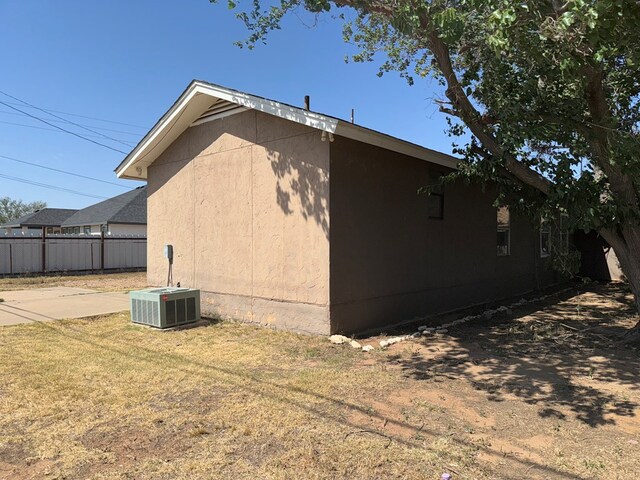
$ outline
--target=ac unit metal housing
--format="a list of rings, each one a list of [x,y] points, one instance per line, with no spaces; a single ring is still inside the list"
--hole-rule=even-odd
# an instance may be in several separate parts
[[[132,322],[163,329],[196,322],[200,319],[200,291],[196,289],[180,288],[154,288],[130,292],[131,318]]]

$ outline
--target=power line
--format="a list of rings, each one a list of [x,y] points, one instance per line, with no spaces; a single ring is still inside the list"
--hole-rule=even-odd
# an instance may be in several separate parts
[[[34,125],[31,125],[13,122],[5,121],[0,120],[0,124],[4,124],[9,125],[35,129],[54,132],[59,133],[66,133],[66,132],[51,128],[42,127]],[[86,137],[91,138],[101,138],[94,135],[86,135]],[[128,146],[133,147],[133,144],[127,144]]]
[[[102,119],[101,118],[71,113],[57,110],[49,109],[41,109],[48,113],[51,112],[65,115],[88,119],[102,122],[109,123],[126,126],[147,130],[148,127],[117,121]],[[8,102],[10,104],[19,106],[23,103],[18,103]]]
[[[3,101],[0,101],[0,104],[7,106],[7,107],[24,114],[43,123],[67,133],[92,143],[103,147],[122,154],[126,155],[128,153],[118,149],[96,141],[79,134],[63,128],[57,125],[51,123],[41,118],[23,111]]]
[[[69,175],[94,181],[117,186],[122,188],[129,189],[129,187],[117,183],[104,180],[67,171],[54,168],[39,164],[26,161],[3,155],[0,155],[0,159],[1,158],[24,164],[41,168]]]
[[[0,174],[0,178],[5,178],[14,181],[18,182],[50,189],[74,194],[93,198],[106,200],[108,197],[101,196],[90,194],[88,194],[73,190],[60,187],[53,185],[36,182],[27,179]]]
[[[105,131],[135,136],[139,137],[143,134],[139,133],[126,131],[122,130],[118,130],[109,128],[92,125],[83,125],[86,127],[94,128],[98,130],[103,130]],[[0,110],[0,114],[11,115],[20,117],[24,115],[16,112],[11,112],[3,110]],[[6,102],[12,104],[14,103],[8,102]],[[52,122],[55,120],[51,120]],[[60,121],[55,121],[58,122]]]
[[[127,146],[129,145],[113,137],[109,136],[87,127],[59,116],[53,113],[47,112],[43,109],[23,100],[9,94],[0,90],[0,94],[2,94],[19,102],[21,102],[25,105],[59,119],[67,123],[83,129],[90,132],[101,136],[106,139],[120,143]]]

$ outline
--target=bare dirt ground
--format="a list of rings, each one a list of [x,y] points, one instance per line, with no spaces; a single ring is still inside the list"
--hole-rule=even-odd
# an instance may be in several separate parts
[[[201,479],[217,478],[320,479],[360,478],[364,479],[437,478],[445,471],[456,479],[636,479],[640,470],[640,352],[616,343],[617,335],[636,321],[628,293],[619,285],[591,286],[587,292],[566,292],[542,305],[530,305],[501,318],[462,325],[446,334],[418,338],[367,354],[344,345],[331,345],[326,338],[290,334],[231,322],[214,323],[196,328],[163,332],[129,324],[127,314],[0,329],[0,479],[64,478]],[[377,338],[359,340],[376,345]]]
[[[124,272],[122,273],[88,274],[84,275],[57,275],[35,276],[24,276],[0,278],[0,291],[18,290],[59,286],[94,289],[100,291],[122,291],[139,289],[147,287],[146,272]]]

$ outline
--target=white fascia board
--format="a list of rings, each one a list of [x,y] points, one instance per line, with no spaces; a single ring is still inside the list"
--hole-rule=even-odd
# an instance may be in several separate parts
[[[202,89],[202,93],[252,109],[321,130],[325,130],[330,133],[334,133],[339,120],[319,114],[251,95],[226,89],[212,85],[198,84]]]
[[[119,178],[138,179],[146,179],[146,167],[152,163],[176,137],[194,123],[210,106],[210,102],[199,102],[195,105],[196,97],[202,95],[212,99],[222,99],[246,108],[256,110],[334,134],[338,121],[332,118],[286,105],[273,101],[199,82],[194,82],[183,95],[146,136],[143,140],[128,156],[126,162],[122,167],[117,169],[116,173]],[[178,121],[182,123],[177,134],[169,135],[169,131],[174,128]],[[191,113],[184,117],[185,111],[190,109]],[[164,148],[156,149],[162,143],[166,144]],[[134,166],[140,167],[140,172],[133,169]],[[155,155],[150,155],[155,148]]]
[[[459,160],[451,156],[353,124],[295,107],[218,86],[195,81],[191,85],[126,158],[124,164],[115,171],[119,178],[145,180],[147,175],[146,168],[183,132],[191,126],[206,122],[209,117],[199,122],[199,117],[208,110],[213,99],[222,99],[248,109],[252,109],[320,130],[383,148],[450,168],[456,169]],[[234,109],[228,115],[240,112]],[[226,112],[222,112],[217,118],[222,118]]]
[[[126,163],[115,172],[119,178],[146,179],[146,168],[144,173],[133,170],[134,165],[142,160],[152,152],[153,148],[162,142],[168,134],[167,130],[174,126],[172,124],[180,118],[189,104],[198,94],[197,88],[192,87],[185,92],[182,97],[161,119],[127,157]],[[148,160],[146,167],[157,157]],[[193,122],[193,117],[187,125]]]
[[[449,168],[456,169],[460,160],[446,154],[433,150],[378,132],[353,124],[344,121],[340,121],[335,134],[368,144],[376,146],[422,160],[444,166]]]

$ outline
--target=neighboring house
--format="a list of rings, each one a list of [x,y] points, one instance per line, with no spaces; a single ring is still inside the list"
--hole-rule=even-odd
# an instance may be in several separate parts
[[[203,312],[289,329],[322,334],[360,332],[403,322],[417,317],[521,294],[556,281],[555,274],[545,267],[539,232],[524,218],[494,207],[494,187],[455,182],[435,190],[431,196],[416,194],[420,187],[436,183],[439,176],[455,170],[458,159],[339,119],[195,80],[116,169],[118,177],[148,181],[148,281],[161,286],[167,279],[168,264],[162,245],[173,244],[173,278],[183,286],[201,289]]]
[[[78,210],[73,209],[43,208],[6,223],[0,226],[5,232],[10,233],[22,232],[23,233],[42,232],[43,227],[47,234],[56,234],[61,233],[61,224]]]
[[[142,186],[133,190],[82,209],[76,212],[62,223],[62,233],[75,234],[100,235],[102,232],[113,235],[146,235],[147,229],[147,186]]]

